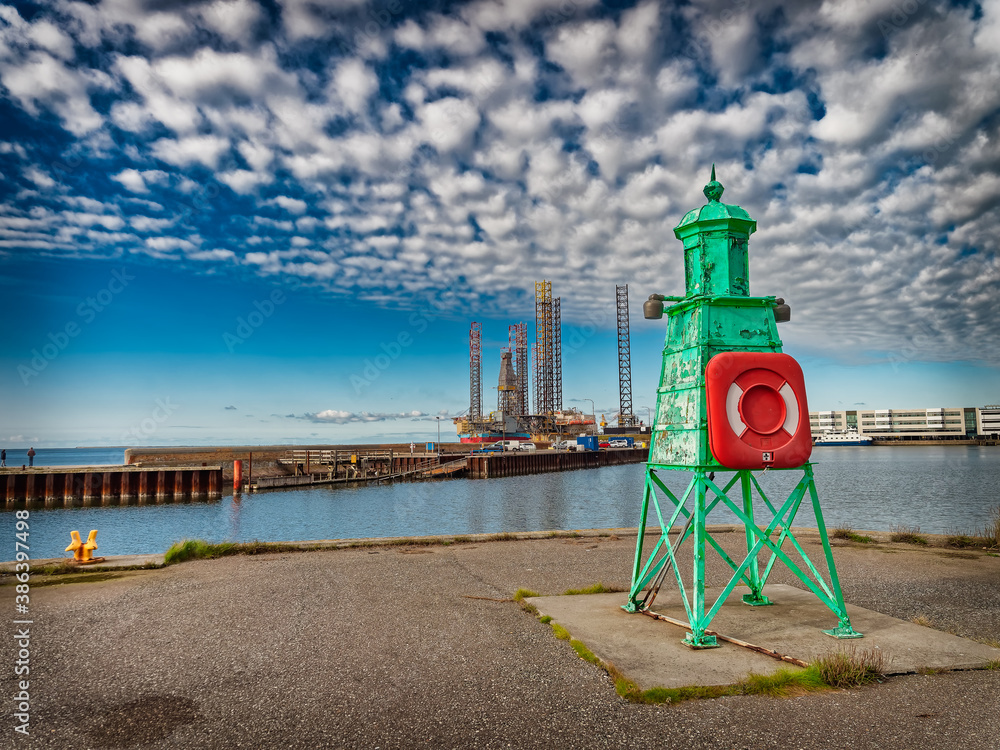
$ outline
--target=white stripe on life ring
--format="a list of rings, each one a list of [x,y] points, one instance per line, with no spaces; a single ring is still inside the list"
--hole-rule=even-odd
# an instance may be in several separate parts
[[[793,389],[787,381],[786,381],[778,392],[783,397],[786,408],[786,417],[782,427],[790,436],[794,436],[799,422],[799,412],[797,400]]]
[[[742,436],[744,432],[748,429],[746,424],[742,420],[739,411],[739,404],[743,391],[735,382],[731,384],[727,394],[726,403],[726,411],[730,425],[738,437]]]

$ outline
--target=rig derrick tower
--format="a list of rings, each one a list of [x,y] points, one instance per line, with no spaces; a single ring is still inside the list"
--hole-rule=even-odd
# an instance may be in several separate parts
[[[521,417],[530,414],[529,395],[529,367],[527,337],[527,324],[519,323],[509,327],[509,343],[514,355],[514,365],[517,382],[516,401],[516,414]]]
[[[563,407],[562,380],[561,320],[561,297],[553,299],[552,308],[552,367],[553,379],[552,402],[553,411],[561,411]]]
[[[482,413],[482,324],[472,321],[470,329],[469,339],[470,357],[470,405],[468,417],[470,432],[480,431],[483,420]]]
[[[541,415],[551,415],[554,407],[553,351],[552,296],[551,281],[535,282],[535,311],[537,356],[536,361],[536,370],[537,376],[535,413]]]
[[[538,347],[537,343],[532,343],[530,351],[530,365],[532,389],[534,409],[533,414],[539,413],[540,396],[539,385],[539,380]]]
[[[634,427],[637,423],[633,410],[631,380],[630,343],[628,297],[628,284],[616,286],[619,378],[620,402],[620,409],[618,419],[618,427]]]

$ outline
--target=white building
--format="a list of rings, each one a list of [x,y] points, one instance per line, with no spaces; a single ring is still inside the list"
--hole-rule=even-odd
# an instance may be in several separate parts
[[[810,412],[810,426],[813,437],[829,432],[844,432],[848,430],[847,411],[821,411],[817,412]],[[856,421],[851,427],[856,425]]]
[[[976,427],[977,435],[982,436],[991,436],[995,437],[1000,435],[1000,405],[988,405],[981,408],[976,408]]]
[[[876,438],[904,439],[910,437],[937,438],[965,438],[966,434],[965,410],[961,407],[951,408],[939,408],[905,409],[858,410],[858,428],[860,433]]]
[[[810,426],[813,437],[829,432],[843,432],[856,429],[864,435],[883,440],[916,439],[952,439],[981,437],[1000,434],[1000,405],[990,405],[983,407],[940,407],[916,409],[835,410],[810,412]]]

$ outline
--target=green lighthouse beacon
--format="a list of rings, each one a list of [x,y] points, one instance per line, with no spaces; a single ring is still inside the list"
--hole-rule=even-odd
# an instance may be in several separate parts
[[[776,323],[790,319],[790,310],[780,298],[750,295],[748,242],[757,224],[743,208],[720,202],[724,191],[713,166],[711,180],[703,189],[708,203],[687,213],[673,232],[684,248],[685,296],[676,298],[653,293],[643,306],[646,319],[667,318],[667,328],[629,598],[623,609],[631,612],[648,611],[669,571],[673,570],[691,628],[683,642],[694,648],[716,647],[716,638],[704,631],[738,583],[750,588],[742,602],[756,607],[771,604],[762,591],[775,561],[780,560],[837,616],[838,624],[826,633],[839,638],[859,638],[847,615],[819,504],[809,457],[812,445],[802,368],[782,351]],[[807,495],[813,505],[826,559],[829,582],[820,574],[790,530],[799,508]],[[722,505],[743,522],[747,553],[742,562],[734,561],[712,536],[707,526],[708,512]],[[803,477],[780,507],[766,496],[753,470],[799,471]],[[733,572],[714,604],[705,601],[705,556],[708,548],[715,549]],[[688,590],[677,568],[676,557],[689,538],[693,547],[693,582]],[[659,523],[662,535],[647,556],[644,552],[644,533],[651,506]],[[665,471],[682,471],[691,475],[685,492],[674,495],[659,474]],[[754,519],[756,503],[772,512],[773,518],[763,527]],[[766,548],[771,557],[762,569],[757,555]],[[793,562],[784,549],[787,542],[802,560]],[[733,472],[730,478],[716,482],[716,473]],[[680,531],[672,544],[667,534]]]

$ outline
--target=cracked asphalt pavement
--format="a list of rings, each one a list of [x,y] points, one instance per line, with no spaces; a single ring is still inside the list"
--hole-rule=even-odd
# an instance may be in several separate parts
[[[607,536],[374,547],[192,561],[158,570],[129,572],[108,580],[31,588],[31,736],[15,735],[8,702],[0,747],[155,748],[321,747],[376,748],[634,747],[644,745],[674,748],[896,748],[957,746],[967,750],[1000,748],[1000,670],[900,676],[866,688],[810,694],[794,698],[734,697],[656,706],[632,704],[618,697],[606,672],[578,658],[569,645],[510,599],[519,587],[550,595],[596,583],[627,587],[635,544],[634,532]],[[1000,558],[980,552],[953,552],[896,545],[839,545],[834,551],[847,602],[905,619],[921,617],[935,627],[986,641],[1000,641]],[[13,638],[7,637],[1,650],[3,698],[15,695]],[[12,613],[13,586],[2,586],[0,601]],[[795,585],[795,579],[777,566],[771,580]],[[709,584],[725,575],[717,560],[709,566]],[[725,546],[740,544],[741,534],[722,534]]]

